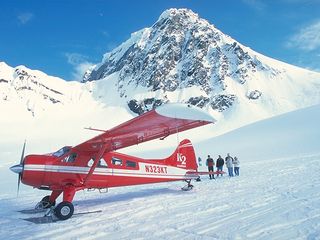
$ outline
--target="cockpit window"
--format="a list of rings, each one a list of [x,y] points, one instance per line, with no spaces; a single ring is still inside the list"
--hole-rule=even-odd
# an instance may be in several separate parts
[[[66,146],[62,148],[52,154],[52,155],[56,157],[60,157],[66,153],[70,151],[71,147],[68,147]]]
[[[71,153],[71,154],[63,159],[63,163],[64,162],[70,163],[75,162],[77,155],[76,153]]]

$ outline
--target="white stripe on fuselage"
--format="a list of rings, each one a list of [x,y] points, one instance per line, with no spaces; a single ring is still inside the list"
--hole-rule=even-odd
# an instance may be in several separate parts
[[[150,163],[139,163],[139,170],[120,169],[104,168],[98,167],[94,170],[93,175],[115,176],[138,177],[158,178],[179,179],[186,179],[191,177],[186,177],[186,173],[188,170],[175,167],[171,166],[154,164]],[[90,167],[69,166],[55,165],[47,165],[29,164],[25,164],[24,171],[32,171],[51,172],[60,173],[83,174],[88,174]],[[150,169],[147,173],[146,169]]]

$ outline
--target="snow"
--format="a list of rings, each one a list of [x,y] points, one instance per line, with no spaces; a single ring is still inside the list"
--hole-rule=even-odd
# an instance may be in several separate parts
[[[225,176],[211,181],[204,175],[201,182],[194,182],[195,187],[192,191],[184,192],[179,189],[185,184],[178,182],[115,188],[110,189],[106,194],[82,191],[77,193],[74,202],[76,212],[102,210],[102,212],[76,216],[66,221],[49,224],[38,225],[21,220],[30,216],[16,211],[31,208],[48,192],[37,190],[21,185],[20,197],[16,198],[17,175],[9,171],[8,167],[18,162],[23,142],[7,143],[1,139],[0,164],[0,204],[1,208],[0,223],[0,235],[6,239],[166,239],[320,239],[320,193],[319,189],[320,155],[320,131],[318,125],[320,118],[320,105],[318,105],[252,124],[220,136],[201,142],[194,142],[197,155],[202,157],[204,163],[206,155],[210,154],[216,158],[219,153],[223,156],[229,152],[232,156],[237,155],[241,163],[239,177],[230,178]],[[172,153],[176,145],[158,151],[144,144],[136,147],[141,156],[162,156]],[[27,146],[27,153],[35,153],[47,148],[47,141],[51,141],[48,134],[41,142]],[[197,136],[197,128],[190,132],[188,137],[192,140]],[[213,125],[204,137],[210,137],[215,126]],[[65,141],[62,137],[58,143],[64,145]],[[66,138],[69,133],[62,133]],[[80,138],[75,134],[74,139]],[[207,168],[202,166],[203,171]]]
[[[198,14],[195,13],[188,9],[184,8],[180,9],[172,8],[167,10],[166,10],[160,15],[158,20],[156,21],[158,22],[163,19],[167,19],[174,16],[178,14],[182,14],[187,15],[190,19],[190,21],[197,22],[199,18]]]
[[[206,112],[201,109],[195,107],[190,105],[181,104],[175,103],[176,104],[171,103],[173,104],[168,104],[158,107],[156,110],[157,113],[163,116],[175,118],[186,119],[195,120],[199,120],[211,122],[215,122],[215,119],[210,115]]]
[[[139,40],[141,45],[144,45],[144,43],[142,39],[147,38],[149,33],[149,29],[147,28],[145,28],[133,33],[132,33],[130,38],[119,46],[112,50],[112,51],[105,54],[104,55],[102,61],[102,63],[106,61],[110,58],[114,56],[116,56],[117,57],[113,59],[114,62],[118,61],[125,53],[125,52]],[[98,65],[94,68],[96,69],[101,65]]]

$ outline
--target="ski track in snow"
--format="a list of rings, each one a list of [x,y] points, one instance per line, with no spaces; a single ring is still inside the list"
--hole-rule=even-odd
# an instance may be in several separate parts
[[[0,204],[1,208],[0,225],[0,237],[7,239],[174,239],[320,239],[320,181],[319,177],[320,167],[319,163],[320,154],[302,157],[292,158],[272,159],[246,162],[243,158],[239,177],[230,178],[226,176],[210,181],[207,176],[203,176],[201,182],[194,182],[195,188],[189,192],[179,190],[185,183],[177,182],[136,186],[110,189],[108,193],[102,194],[84,191],[77,193],[74,203],[76,212],[101,210],[103,212],[77,216],[77,215],[66,221],[40,225],[27,222],[21,219],[36,216],[40,216],[44,213],[28,215],[16,211],[31,208],[48,192],[35,190],[25,187],[18,198],[1,193]]]

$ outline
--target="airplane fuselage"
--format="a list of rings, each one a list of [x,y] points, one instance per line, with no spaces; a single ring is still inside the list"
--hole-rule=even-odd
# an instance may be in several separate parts
[[[70,153],[57,157],[50,155],[30,155],[25,158],[24,169],[22,177],[22,182],[36,188],[52,190],[61,190],[65,185],[70,184],[78,188],[109,188],[113,187],[133,185],[173,181],[183,180],[187,179],[186,173],[189,170],[169,165],[165,165],[164,160],[146,160],[131,156],[114,152],[109,152],[103,155],[94,171],[92,176],[89,181],[84,184],[84,181],[91,167],[93,160],[88,156],[86,159],[85,154],[77,154],[76,161],[67,161],[70,157]]]
[[[209,124],[216,121],[207,113],[190,105],[178,104],[166,104],[125,122],[108,130],[100,130],[101,134],[92,138],[73,147],[66,146],[54,153],[42,155],[29,155],[24,157],[25,148],[26,144],[24,142],[20,163],[9,168],[18,175],[18,192],[20,180],[25,184],[41,189],[50,190],[52,195],[45,196],[35,207],[44,209],[50,208],[58,219],[65,220],[73,216],[74,208],[72,202],[76,192],[81,189],[90,188],[104,189],[114,187],[184,180],[188,183],[186,189],[192,189],[191,180],[198,176],[195,152],[189,139],[181,141],[175,152],[167,158],[160,160],[147,160],[122,154],[114,151],[130,146],[157,139],[163,139],[173,134]],[[62,202],[55,206],[57,198],[62,195]]]

